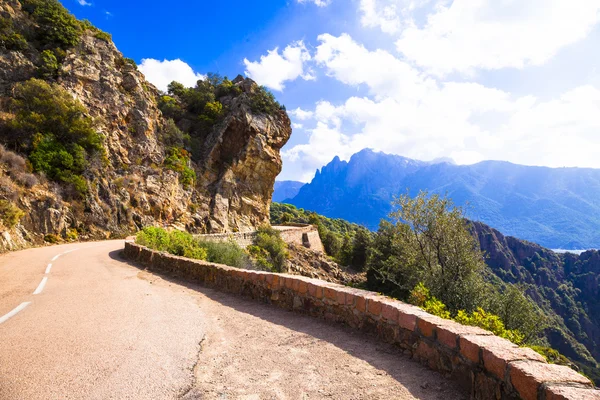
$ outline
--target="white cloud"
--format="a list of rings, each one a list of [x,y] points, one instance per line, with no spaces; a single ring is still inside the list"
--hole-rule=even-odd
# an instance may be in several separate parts
[[[325,7],[331,4],[331,0],[297,0],[297,2],[303,4],[308,3],[312,3],[319,7]]]
[[[295,117],[299,120],[307,120],[312,118],[314,114],[312,111],[304,110],[299,107],[298,108],[294,110],[288,111],[288,113]]]
[[[300,77],[305,80],[315,80],[316,78],[313,71],[308,67],[305,72],[304,64],[311,60],[311,55],[302,41],[297,41],[287,46],[280,55],[278,47],[272,50],[265,56],[261,56],[259,61],[252,62],[244,58],[244,63],[246,67],[246,75],[254,80],[258,83],[266,86],[274,90],[283,91],[285,81],[292,81]]]
[[[425,75],[412,66],[382,50],[370,51],[347,36],[320,35],[315,60],[331,77],[350,85],[365,85],[372,97],[352,97],[337,105],[327,101],[316,102],[314,111],[295,110],[290,113],[297,118],[302,115],[316,123],[312,126],[304,126],[309,133],[308,142],[286,149],[283,154],[286,164],[299,164],[297,176],[287,178],[307,180],[313,171],[328,162],[336,155],[346,160],[354,153],[366,147],[423,160],[430,160],[444,156],[453,157],[458,163],[471,163],[487,159],[501,159],[528,165],[600,167],[600,161],[590,143],[594,143],[600,130],[600,89],[592,85],[583,85],[565,92],[554,99],[544,100],[531,96],[515,96],[506,91],[485,86],[479,83],[442,81]]]
[[[143,59],[138,69],[144,74],[147,80],[153,84],[159,89],[163,91],[167,91],[167,87],[173,80],[181,83],[188,87],[194,87],[198,80],[205,79],[204,75],[194,72],[192,68],[186,63],[180,59],[159,61],[155,59]]]
[[[301,129],[303,128],[303,124],[299,123],[292,123],[292,128],[295,129]]]
[[[396,4],[385,0],[361,0],[360,5],[360,10],[362,14],[361,22],[364,27],[379,27],[384,32],[392,34],[398,32],[401,24],[399,12]]]
[[[88,2],[85,0],[77,0],[78,3],[82,6],[91,6],[92,4],[93,3]]]
[[[521,68],[531,65],[537,66],[542,65],[556,55],[559,50],[585,38],[600,20],[600,2],[596,0],[455,0],[451,2],[443,0],[437,2],[424,25],[420,27],[408,16],[404,21],[406,26],[396,43],[397,48],[404,56],[433,73],[440,76],[454,72],[471,73],[477,69]],[[374,0],[362,0],[364,4]]]

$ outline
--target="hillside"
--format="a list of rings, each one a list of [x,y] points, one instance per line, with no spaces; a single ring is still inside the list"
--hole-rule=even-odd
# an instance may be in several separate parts
[[[546,330],[546,337],[551,346],[578,364],[582,370],[598,383],[600,379],[597,364],[600,360],[600,252],[594,250],[585,252],[580,255],[570,253],[558,254],[539,245],[502,234],[498,231],[480,222],[474,222],[473,227],[482,249],[487,256],[486,263],[496,275],[505,282],[523,284],[528,295],[539,305],[550,318],[549,326]]]
[[[308,209],[333,218],[341,218],[364,225],[376,230],[380,220],[389,214],[391,198],[408,190],[414,196],[422,189],[434,193],[446,193],[459,205],[468,204],[467,214],[470,219],[483,222],[494,227],[503,233],[535,242],[549,248],[579,249],[600,248],[600,170],[575,168],[559,168],[531,167],[496,161],[487,161],[472,165],[455,165],[449,162],[429,163],[409,159],[399,156],[364,150],[352,156],[348,162],[336,158],[317,172],[312,182],[302,187],[298,195],[287,201],[300,208]]]
[[[233,81],[213,76],[190,89],[176,83],[167,94],[161,93],[144,79],[133,61],[123,56],[113,44],[110,35],[95,28],[87,21],[78,21],[56,0],[8,0],[0,3],[0,145],[0,251],[28,246],[34,243],[78,238],[85,239],[121,236],[147,225],[174,225],[195,232],[220,232],[249,230],[267,221],[274,180],[281,170],[280,150],[291,135],[290,120],[271,94],[250,80],[239,77]]]

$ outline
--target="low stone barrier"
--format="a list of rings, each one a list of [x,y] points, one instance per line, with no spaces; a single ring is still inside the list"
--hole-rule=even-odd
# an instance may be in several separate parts
[[[241,295],[299,312],[332,321],[344,323],[352,327],[374,333],[383,341],[397,345],[409,355],[433,369],[457,379],[469,389],[473,399],[576,400],[600,400],[600,391],[594,389],[589,380],[568,367],[549,364],[539,354],[528,348],[521,348],[480,328],[461,325],[429,314],[417,307],[367,291],[300,276],[238,269],[232,267],[160,253],[130,242],[125,242],[124,256],[128,259],[141,264],[152,271],[157,271],[223,291]]]
[[[324,252],[324,248],[316,226],[305,224],[288,224],[284,225],[273,226],[280,234],[282,239],[287,243],[307,247],[314,251]],[[209,241],[222,242],[220,241],[234,240],[240,246],[244,248],[252,245],[257,233],[255,230],[250,232],[240,232],[213,234],[203,234],[195,235],[196,238]]]

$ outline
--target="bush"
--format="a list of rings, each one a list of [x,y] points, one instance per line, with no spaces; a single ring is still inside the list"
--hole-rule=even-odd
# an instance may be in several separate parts
[[[443,303],[433,296],[431,296],[429,289],[427,289],[423,283],[419,283],[413,290],[410,295],[409,300],[410,303],[422,308],[425,311],[431,314],[447,319],[451,319],[451,316],[445,305]]]
[[[5,227],[10,228],[14,227],[18,224],[25,213],[13,203],[7,200],[0,200],[0,219]]]
[[[83,25],[56,0],[20,0],[25,11],[30,13],[39,26],[39,31],[37,38],[43,45],[57,45],[64,48],[72,47],[78,44],[83,30]]]
[[[259,261],[261,266],[274,272],[285,272],[287,268],[287,260],[289,256],[287,250],[287,244],[282,240],[279,232],[267,225],[260,227],[252,244],[257,248],[265,250],[264,252],[253,248],[250,249],[251,255],[255,255],[258,261],[262,255],[267,259]]]
[[[34,171],[43,173],[53,180],[72,184],[78,192],[83,193],[87,190],[87,184],[81,175],[88,165],[88,157],[103,154],[102,137],[94,130],[91,118],[85,116],[86,109],[60,86],[36,79],[32,79],[16,85],[11,108],[15,116],[8,124],[9,131],[6,140],[27,153]]]
[[[197,177],[195,171],[188,166],[190,159],[189,153],[181,148],[173,147],[168,150],[168,157],[164,161],[163,166],[180,174],[179,175],[179,182],[186,188],[193,185],[195,182]]]
[[[274,96],[267,88],[263,86],[259,86],[250,96],[250,108],[255,112],[259,113],[263,113],[271,115],[275,114],[281,110],[281,106],[276,100]]]
[[[205,260],[216,263],[223,264],[239,268],[245,268],[251,265],[250,259],[244,250],[233,241],[223,242],[202,241],[195,239],[190,233],[178,231],[168,232],[162,228],[152,227],[146,227],[137,234],[136,241],[139,244],[155,250],[168,252],[172,254],[189,258]]]
[[[199,241],[200,246],[206,249],[207,253],[207,260],[211,262],[228,265],[239,268],[247,268],[251,266],[251,262],[246,252],[233,240],[221,242],[203,241]]]
[[[111,34],[108,33],[103,31],[98,30],[94,35],[95,38],[102,40],[108,43],[112,42],[112,38]]]
[[[510,330],[506,328],[499,316],[487,312],[481,308],[478,308],[470,314],[463,310],[459,310],[455,319],[459,323],[465,325],[476,326],[492,332],[497,336],[504,338],[518,345],[524,344],[524,338],[523,334],[516,330]]]
[[[62,240],[59,235],[53,234],[48,234],[44,236],[44,241],[52,244],[56,244],[61,242]]]
[[[59,64],[57,59],[55,55],[52,51],[48,50],[44,50],[41,54],[41,63],[38,69],[38,74],[45,79],[54,78],[58,73]]]

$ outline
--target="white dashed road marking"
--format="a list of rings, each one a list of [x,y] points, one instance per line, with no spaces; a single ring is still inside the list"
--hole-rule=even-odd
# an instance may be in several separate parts
[[[47,282],[48,278],[46,277],[44,277],[33,294],[35,295],[40,294],[43,290]]]
[[[49,274],[52,267],[52,266],[51,262],[50,265],[49,263],[45,271],[45,274]]]
[[[27,307],[32,302],[24,302],[4,316],[0,317],[0,324],[4,323],[5,322],[12,317]]]
[[[51,261],[56,261],[61,255],[62,254],[57,254],[59,255],[54,256]]]

